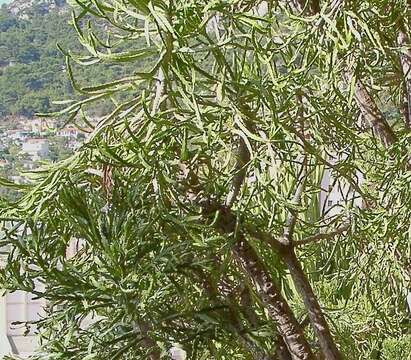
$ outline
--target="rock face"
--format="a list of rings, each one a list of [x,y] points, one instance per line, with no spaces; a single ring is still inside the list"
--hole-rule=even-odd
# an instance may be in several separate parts
[[[13,14],[20,17],[27,17],[30,13],[34,12],[42,14],[46,14],[53,11],[60,12],[65,11],[67,3],[66,0],[13,0],[8,6],[8,10]]]

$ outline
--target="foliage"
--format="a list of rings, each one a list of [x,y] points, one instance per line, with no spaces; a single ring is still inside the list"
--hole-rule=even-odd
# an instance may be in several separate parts
[[[238,236],[251,245],[270,278],[269,287],[278,287],[300,322],[308,312],[287,253],[272,244],[287,238],[297,250],[299,262],[324,310],[336,342],[346,358],[391,360],[407,357],[407,315],[404,301],[408,286],[407,263],[410,259],[409,222],[410,205],[409,132],[400,109],[405,76],[400,72],[397,17],[408,27],[408,9],[405,1],[321,2],[321,11],[307,16],[283,1],[257,7],[255,1],[76,1],[73,22],[80,42],[87,52],[64,50],[73,87],[82,94],[57,113],[73,123],[87,122],[87,113],[99,101],[114,109],[103,117],[88,141],[70,158],[34,174],[32,185],[17,188],[23,194],[18,202],[2,205],[3,245],[11,249],[0,279],[5,289],[31,291],[48,302],[48,315],[36,323],[44,346],[34,359],[159,359],[175,342],[183,346],[190,359],[260,359],[278,350],[278,325],[268,310],[269,301],[244,262],[236,248]],[[374,105],[370,100],[364,108],[362,84],[371,99],[393,111],[386,126],[393,129],[395,140],[384,142],[382,127],[368,111]],[[101,62],[126,71],[124,77],[95,86],[83,75]],[[342,193],[336,212],[319,208],[319,194],[329,191],[321,186],[327,172]],[[304,334],[314,352],[319,352],[313,319]],[[66,248],[75,241],[79,250],[72,257],[66,256]],[[332,233],[336,234],[313,242],[306,239]],[[359,120],[372,119],[367,130]],[[34,280],[45,285],[42,291],[34,287]],[[78,76],[72,63],[83,69]],[[107,24],[106,33],[101,32],[101,22]]]
[[[64,58],[56,45],[74,51],[79,50],[75,29],[69,24],[71,15],[68,11],[57,14],[53,12],[46,14],[35,12],[27,19],[16,17],[2,7],[0,15],[0,115],[20,115],[31,116],[35,114],[59,109],[57,105],[53,104],[54,101],[73,96],[73,90],[65,69]],[[102,65],[96,65],[86,71],[81,68],[78,72],[78,76],[89,85],[116,79],[129,70],[125,67]],[[110,109],[96,105],[96,108],[90,109],[91,113],[99,115]]]

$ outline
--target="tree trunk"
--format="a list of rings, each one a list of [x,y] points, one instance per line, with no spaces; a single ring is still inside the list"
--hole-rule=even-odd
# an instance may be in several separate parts
[[[148,358],[151,360],[159,360],[160,358],[161,351],[157,344],[152,338],[147,335],[151,328],[152,327],[148,324],[140,321],[137,325],[141,333],[144,337],[142,341],[143,346],[145,347],[148,352]]]
[[[256,344],[251,341],[243,332],[243,326],[239,320],[240,316],[238,309],[243,310],[243,298],[246,302],[247,299],[241,295],[240,304],[236,304],[227,293],[235,292],[233,288],[225,286],[225,291],[219,290],[219,286],[215,286],[211,280],[202,270],[198,270],[197,272],[202,282],[204,289],[210,298],[211,302],[217,305],[222,305],[218,298],[223,298],[223,302],[228,304],[228,316],[222,314],[221,316],[226,316],[226,320],[230,325],[230,330],[238,339],[239,343],[241,343],[244,348],[251,356],[255,360],[275,360],[275,359],[266,354],[264,350],[259,349]],[[244,309],[247,312],[246,317],[249,323],[253,326],[257,324],[257,316],[249,303],[247,309]]]
[[[303,11],[303,10],[309,15],[314,15],[320,12],[320,7],[319,0],[294,0],[295,5],[298,9],[299,11]]]
[[[303,329],[297,321],[287,303],[273,282],[269,273],[259,258],[257,254],[244,237],[240,233],[236,242],[233,247],[233,253],[236,260],[240,266],[249,276],[270,316],[277,323],[277,329],[288,349],[292,360],[315,359],[308,343],[304,336]]]
[[[384,145],[386,147],[390,146],[396,141],[396,137],[390,126],[388,124],[384,116],[380,110],[377,105],[368,92],[361,80],[357,80],[355,86],[355,99],[360,110],[364,118],[372,130],[378,137]]]
[[[277,339],[276,351],[276,355],[278,360],[292,360],[291,354],[290,353],[288,349],[281,336],[279,335]]]
[[[308,312],[308,315],[314,331],[319,341],[322,352],[327,360],[341,360],[342,357],[332,337],[327,323],[320,306],[309,282],[292,247],[290,246],[283,250],[281,254],[283,260],[286,264],[289,270],[296,287],[303,299],[306,308]]]

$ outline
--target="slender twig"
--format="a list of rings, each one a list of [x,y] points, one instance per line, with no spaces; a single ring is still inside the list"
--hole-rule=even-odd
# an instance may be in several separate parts
[[[331,232],[325,233],[320,233],[310,236],[307,237],[301,240],[297,241],[294,242],[294,246],[300,246],[313,243],[318,242],[322,240],[326,240],[334,238],[334,237],[343,233],[349,230],[351,225],[350,224],[346,224],[342,226]]]
[[[162,68],[160,66],[157,77],[156,82],[157,82],[156,87],[155,98],[154,96],[153,103],[151,113],[152,116],[156,114],[160,108],[162,97],[165,95],[166,91],[165,78],[164,73]]]
[[[367,122],[374,132],[379,138],[386,148],[391,145],[396,141],[396,136],[392,129],[389,125],[380,109],[378,107],[376,103],[369,93],[364,84],[360,79],[357,79],[355,83],[355,91],[354,96],[357,104],[364,118]]]
[[[247,165],[250,159],[250,154],[248,150],[244,140],[240,137],[239,139],[239,143],[236,155],[237,159],[235,167],[236,173],[234,176],[231,189],[228,194],[225,201],[225,207],[230,208],[237,199],[246,176],[247,169]]]
[[[306,185],[307,173],[307,164],[308,160],[306,155],[304,155],[302,166],[300,173],[297,179],[297,186],[292,200],[292,204],[296,206],[300,204],[303,193]],[[291,244],[293,240],[294,229],[298,218],[298,211],[291,209],[284,228],[282,240],[287,244]]]

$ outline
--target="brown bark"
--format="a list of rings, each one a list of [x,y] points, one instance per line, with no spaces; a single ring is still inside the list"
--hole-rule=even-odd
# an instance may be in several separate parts
[[[318,0],[295,0],[294,2],[299,11],[303,11],[307,13],[309,15],[314,15],[320,12],[320,1]]]
[[[242,307],[242,310],[247,320],[253,327],[258,326],[258,318],[255,312],[252,308],[252,300],[250,292],[248,288],[245,288],[243,292],[240,295],[240,303]],[[262,359],[267,360],[292,360],[291,355],[281,335],[277,335],[275,342],[275,353],[271,355],[268,355]],[[300,325],[303,330],[307,324],[304,322],[300,324]]]
[[[230,207],[236,200],[242,185],[246,176],[246,166],[249,160],[250,155],[243,139],[239,139],[239,146],[237,150],[237,156],[236,173],[233,179],[232,188],[228,195],[224,205],[219,204],[209,199],[204,199],[201,203],[203,210],[203,215],[207,217],[218,211],[220,215],[215,226],[222,233],[236,236],[236,240],[232,250],[234,258],[244,272],[248,275],[269,315],[274,321],[282,341],[276,354],[277,356],[287,353],[281,344],[285,344],[291,360],[316,360],[304,335],[303,327],[298,323],[287,302],[282,296],[280,291],[274,284],[268,271],[242,233],[236,231],[236,216],[232,214]],[[265,357],[261,360],[275,359],[270,355]],[[215,294],[215,290],[210,289],[209,284],[205,287],[210,291]],[[279,360],[288,360],[282,355]],[[239,340],[244,344],[243,339]]]
[[[144,347],[148,352],[148,359],[151,360],[158,360],[160,359],[161,351],[157,344],[151,337],[147,335],[151,328],[152,327],[148,324],[143,322],[139,322],[138,325],[140,331],[143,336],[142,343]]]
[[[292,277],[294,283],[304,302],[313,329],[319,341],[321,350],[325,357],[330,360],[340,360],[342,357],[334,341],[323,313],[309,281],[301,266],[300,262],[295,254],[294,247],[294,231],[298,218],[298,212],[294,210],[290,209],[290,213],[286,221],[282,236],[275,242],[275,247],[282,260],[286,265]],[[301,170],[297,178],[296,190],[291,202],[297,206],[300,205],[305,188],[308,175],[308,158],[305,152],[301,166]],[[301,94],[297,94],[297,101],[299,110],[297,112],[297,119],[304,139],[309,139],[310,137],[306,131],[306,123],[304,113],[303,99]],[[306,152],[307,150],[305,143],[301,143]]]
[[[400,105],[400,113],[404,120],[405,126],[408,130],[410,128],[408,124],[410,123],[409,110],[409,105],[410,107],[408,100],[407,87],[406,89],[405,83],[402,87],[403,94],[402,95],[402,101]]]
[[[219,211],[219,218],[216,224],[217,229],[224,234],[229,234],[235,236],[235,242],[232,248],[234,258],[244,272],[248,275],[256,290],[269,315],[276,324],[278,332],[283,339],[291,356],[291,360],[306,360],[315,358],[306,339],[302,328],[297,321],[288,304],[282,296],[280,291],[275,285],[267,269],[245,237],[237,228],[237,218],[231,211],[231,206],[235,203],[246,176],[246,166],[250,159],[250,154],[246,145],[243,139],[239,138],[238,148],[236,155],[237,160],[235,169],[236,173],[233,179],[232,187],[226,199],[224,207],[218,204],[204,204],[204,214],[207,215],[211,214],[215,211]],[[249,108],[243,108],[244,111],[248,112]]]
[[[203,286],[211,301],[216,304],[221,304],[218,298],[222,298],[223,302],[227,304],[228,308],[228,315],[225,320],[230,324],[230,330],[237,338],[239,342],[243,347],[251,356],[255,360],[275,360],[275,359],[266,354],[264,350],[259,349],[246,335],[243,330],[243,326],[240,321],[240,312],[246,311],[245,317],[252,326],[256,325],[257,321],[257,317],[251,306],[251,302],[245,305],[249,305],[244,310],[244,301],[249,301],[249,296],[244,296],[240,294],[240,307],[230,295],[231,294],[235,293],[235,289],[230,286],[228,281],[224,281],[224,291],[221,290],[219,285],[215,286],[211,280],[200,268],[197,273],[202,281]]]
[[[228,194],[225,202],[225,206],[229,208],[233,205],[237,198],[239,194],[242,185],[246,176],[247,165],[250,160],[250,155],[244,140],[241,138],[239,138],[239,144],[237,149],[235,171],[236,172],[234,176],[231,190]]]
[[[332,239],[341,234],[349,230],[351,225],[351,224],[347,223],[333,231],[326,233],[319,233],[315,235],[309,236],[301,240],[293,242],[294,247],[302,246],[307,244],[311,244],[319,241]]]
[[[309,316],[310,322],[319,341],[322,352],[327,360],[340,360],[342,357],[333,339],[324,315],[307,277],[304,272],[296,255],[293,248],[290,246],[289,248],[282,252],[282,258],[289,270],[296,287],[302,297]]]
[[[291,360],[300,360],[315,359],[308,343],[304,336],[303,329],[297,321],[288,304],[281,294],[280,290],[276,287],[268,271],[253,248],[248,242],[243,234],[236,229],[237,221],[236,217],[232,214],[230,209],[226,207],[220,207],[219,221],[216,224],[219,231],[226,234],[234,234],[236,240],[232,248],[234,258],[244,272],[248,275],[269,315],[273,319],[276,324],[278,332],[283,339],[291,356]]]
[[[292,360],[291,354],[290,353],[284,341],[280,335],[277,337],[276,348],[276,353],[275,353],[278,360]]]
[[[248,274],[271,318],[276,322],[278,331],[285,343],[291,356],[291,360],[304,359],[314,359],[314,356],[304,335],[303,330],[295,318],[288,304],[282,296],[279,290],[274,284],[268,271],[263,264],[254,250],[242,234],[239,234],[236,242],[233,248],[233,252],[235,259],[242,269]]]
[[[284,238],[279,240],[266,233],[260,232],[249,227],[250,234],[257,239],[271,245],[277,252],[282,260],[286,264],[295,285],[304,302],[305,308],[307,309],[310,322],[319,341],[321,350],[327,360],[341,359],[343,358],[338,349],[331,335],[329,328],[319,304],[307,277],[304,272],[298,259],[295,254],[292,240]]]
[[[384,116],[362,82],[361,80],[357,80],[355,86],[355,99],[360,110],[365,120],[369,126],[375,134],[381,141],[385,147],[392,145],[396,140],[396,136],[391,128],[388,124]]]

